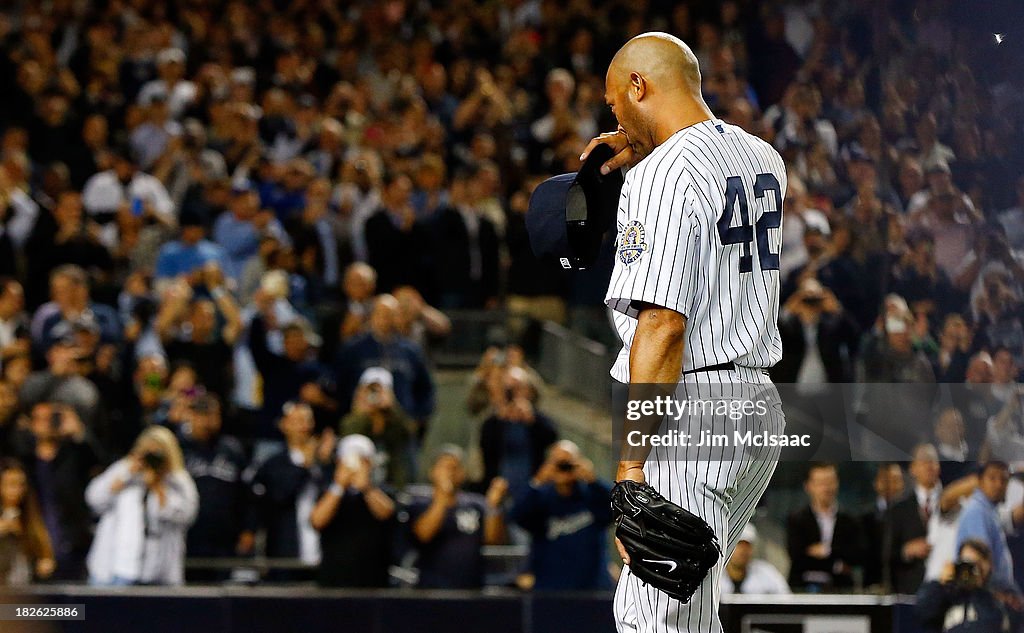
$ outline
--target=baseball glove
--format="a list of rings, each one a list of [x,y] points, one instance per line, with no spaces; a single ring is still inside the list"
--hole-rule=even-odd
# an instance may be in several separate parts
[[[612,491],[611,503],[615,518],[615,534],[630,557],[629,567],[632,573],[644,582],[683,602],[688,602],[722,554],[718,540],[710,526],[699,517],[666,499],[649,485],[629,480],[617,482]]]

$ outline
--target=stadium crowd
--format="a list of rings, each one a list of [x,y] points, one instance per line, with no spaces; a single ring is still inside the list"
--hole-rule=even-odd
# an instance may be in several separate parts
[[[542,589],[607,588],[608,483],[537,405],[539,379],[518,347],[488,349],[473,377],[464,424],[478,425],[484,478],[470,483],[462,448],[447,446],[431,456],[420,451],[438,400],[429,343],[454,333],[446,309],[494,310],[571,324],[601,301],[612,259],[574,280],[531,254],[523,220],[532,187],[547,175],[575,170],[582,146],[615,123],[603,102],[603,73],[610,55],[630,36],[651,29],[669,30],[691,44],[700,61],[706,98],[717,116],[770,140],[790,166],[781,256],[783,361],[771,371],[777,383],[970,383],[982,394],[968,406],[936,412],[934,434],[914,452],[907,496],[901,464],[882,464],[871,511],[855,516],[837,507],[839,476],[831,464],[812,465],[805,485],[810,501],[787,524],[793,590],[830,591],[874,586],[908,592],[943,577],[960,546],[987,548],[1000,589],[1015,589],[1007,536],[1024,511],[1011,503],[1001,521],[1009,465],[1024,461],[1018,381],[1024,362],[1024,185],[1020,91],[992,65],[981,69],[951,2],[607,2],[321,2],[51,1],[0,15],[0,181],[0,575],[6,582],[56,579],[111,584],[176,584],[184,581],[184,559],[267,555],[317,564],[322,585],[385,586],[391,565],[413,551],[421,587],[477,587],[483,582],[483,545],[531,542],[530,584]],[[751,555],[757,534],[748,530],[727,569],[728,591],[789,591],[781,574]],[[295,579],[279,568],[267,580]]]

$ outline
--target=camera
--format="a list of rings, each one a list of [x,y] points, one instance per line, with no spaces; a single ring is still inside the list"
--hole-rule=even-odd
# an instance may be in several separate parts
[[[378,383],[372,383],[368,385],[366,397],[367,403],[373,406],[379,405],[382,401],[382,386]]]
[[[976,562],[970,561],[958,560],[954,566],[954,572],[952,584],[959,590],[968,591],[973,590],[981,586],[981,575],[980,570]]]
[[[555,464],[555,469],[559,472],[567,473],[575,470],[576,466],[575,462],[569,461],[560,461]]]
[[[59,431],[61,428],[63,420],[63,413],[60,409],[55,409],[51,414],[50,423],[52,431]]]
[[[142,454],[142,458],[143,464],[148,468],[155,471],[162,471],[165,467],[167,463],[167,457],[163,452],[155,451],[148,451]]]

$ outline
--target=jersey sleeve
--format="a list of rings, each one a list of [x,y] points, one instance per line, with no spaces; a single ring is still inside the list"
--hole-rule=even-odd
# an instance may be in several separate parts
[[[637,181],[627,181],[620,198],[614,266],[605,301],[608,306],[631,317],[637,317],[639,304],[651,304],[670,309],[688,316],[693,304],[697,283],[696,257],[701,236],[696,217],[691,211],[687,195],[693,192],[687,181],[680,179],[673,185],[665,186],[653,177],[648,182],[643,173]]]

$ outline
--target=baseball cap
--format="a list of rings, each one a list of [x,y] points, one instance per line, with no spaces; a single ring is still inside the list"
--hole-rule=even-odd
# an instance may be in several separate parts
[[[339,440],[336,449],[336,454],[339,461],[345,461],[349,456],[372,459],[376,453],[376,447],[373,441],[369,437],[358,434],[353,434],[345,436]]]
[[[747,523],[743,529],[740,536],[739,541],[745,541],[753,545],[757,544],[758,537],[758,533],[755,527],[752,523]]]
[[[949,174],[952,172],[948,162],[943,159],[936,159],[929,162],[925,167],[926,174],[941,173]]]
[[[823,214],[805,214],[802,218],[804,225],[804,234],[812,232],[827,236],[831,234],[831,229],[828,221]]]
[[[885,331],[892,334],[904,334],[908,329],[908,325],[905,319],[894,316],[888,316],[885,321]]]
[[[256,80],[256,75],[255,70],[251,67],[238,67],[233,70],[230,75],[230,79],[231,83],[242,84],[254,84]]]
[[[184,63],[186,59],[184,51],[178,48],[165,48],[158,53],[156,59],[157,63],[161,65],[169,63]]]
[[[372,367],[365,370],[360,377],[358,381],[359,385],[374,384],[380,384],[389,389],[393,389],[393,375],[388,369],[381,367]]]
[[[532,250],[537,257],[556,257],[564,269],[583,270],[590,266],[597,257],[604,234],[611,227],[615,217],[623,178],[621,170],[616,170],[606,175],[600,173],[600,166],[614,156],[614,151],[607,144],[599,144],[590,154],[578,172],[563,174],[550,178],[538,185],[531,196],[526,217],[526,225]]]
[[[435,464],[443,457],[448,456],[453,457],[463,463],[466,455],[464,450],[458,445],[450,443],[442,444],[435,452],[431,463]]]

